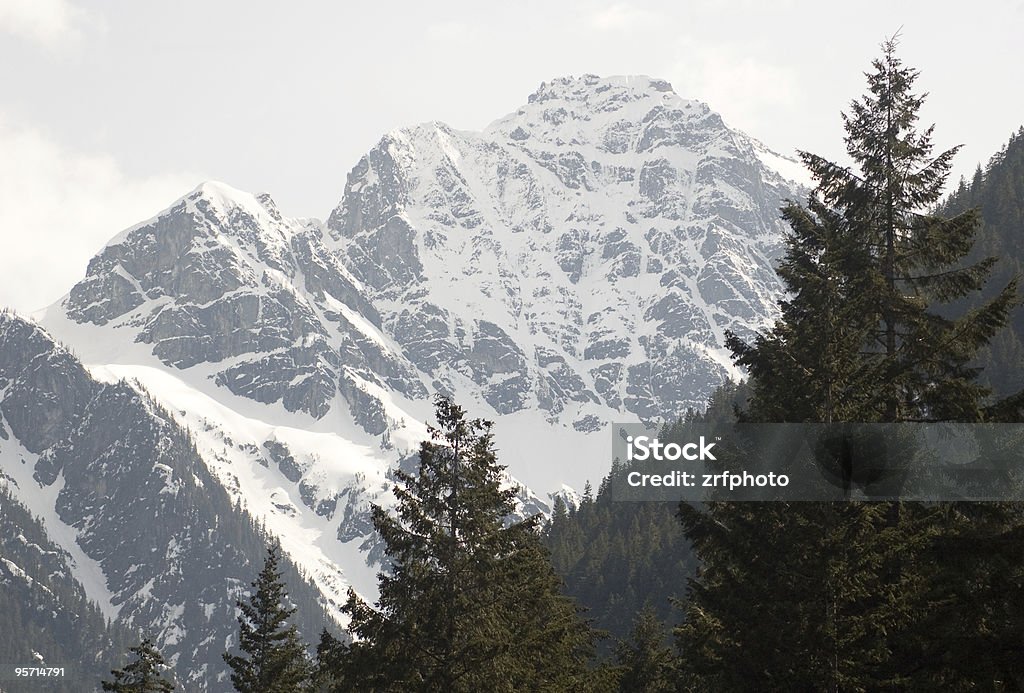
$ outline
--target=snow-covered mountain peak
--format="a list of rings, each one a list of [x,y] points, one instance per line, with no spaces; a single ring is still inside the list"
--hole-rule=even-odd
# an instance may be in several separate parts
[[[789,161],[727,124],[705,104],[680,98],[667,82],[646,77],[584,77],[547,82],[520,108],[480,132],[458,131],[436,122],[390,132],[351,171],[342,200],[326,222],[337,252],[380,310],[383,329],[435,387],[494,409],[496,417],[522,412],[541,412],[550,426],[596,432],[609,420],[633,416],[649,421],[700,406],[712,389],[734,370],[722,343],[726,329],[742,334],[771,322],[781,289],[771,265],[779,250],[782,230],[777,211],[784,199],[797,196],[797,189],[774,163]]]
[[[678,98],[669,82],[644,75],[635,75],[600,77],[593,74],[586,74],[579,77],[566,76],[542,83],[535,92],[528,97],[528,104],[538,104],[549,101],[576,102],[586,104],[589,108],[602,111],[617,110],[632,102],[642,100],[657,100],[661,98]]]
[[[675,93],[668,81],[642,76],[622,76],[601,78],[591,74],[577,78],[567,77],[543,83],[529,98],[527,103],[514,112],[490,125],[485,132],[532,149],[590,146],[607,153],[620,155],[654,150],[664,137],[644,137],[645,132],[656,136],[667,130],[725,129],[722,119],[702,102],[684,99]]]
[[[545,82],[522,107],[478,133],[430,122],[389,132],[350,172],[342,199],[326,223],[283,217],[268,194],[253,195],[217,182],[204,183],[152,219],[122,233],[91,262],[88,275],[54,311],[70,323],[110,326],[169,367],[192,371],[237,395],[323,420],[337,405],[370,436],[386,436],[409,411],[421,418],[429,392],[444,391],[495,419],[523,412],[569,436],[597,432],[610,420],[635,417],[649,422],[699,405],[724,377],[737,375],[722,344],[726,329],[743,335],[772,321],[781,289],[771,265],[781,246],[778,207],[797,190],[773,163],[787,162],[747,135],[731,128],[703,103],[680,98],[666,81],[645,77],[583,77]],[[579,471],[548,482],[580,482]]]

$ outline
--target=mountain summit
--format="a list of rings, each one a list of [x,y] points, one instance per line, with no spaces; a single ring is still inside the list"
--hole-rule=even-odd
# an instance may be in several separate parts
[[[343,198],[326,224],[341,256],[381,313],[382,327],[434,385],[486,403],[498,415],[541,410],[551,423],[591,432],[613,417],[635,416],[648,422],[702,405],[715,386],[734,371],[722,346],[725,329],[744,335],[772,321],[781,289],[770,263],[779,252],[782,228],[777,209],[797,188],[771,165],[786,161],[743,133],[731,129],[706,105],[678,97],[666,82],[643,77],[600,78],[590,75],[544,83],[521,108],[480,132],[460,132],[438,123],[397,130],[387,136],[351,171]]]

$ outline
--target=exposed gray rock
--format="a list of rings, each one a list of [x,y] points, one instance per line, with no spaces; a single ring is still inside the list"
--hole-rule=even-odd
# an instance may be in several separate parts
[[[286,445],[277,441],[269,440],[264,442],[263,446],[282,473],[290,482],[297,483],[302,477],[303,470],[292,455]]]
[[[523,107],[480,133],[459,132],[437,122],[400,130],[384,138],[351,172],[343,198],[326,224],[341,259],[368,288],[386,331],[430,381],[453,387],[467,375],[499,415],[535,403],[553,418],[571,410],[574,423],[581,406],[596,403],[652,421],[699,406],[730,371],[722,343],[725,330],[749,331],[772,321],[781,287],[771,265],[781,250],[780,204],[798,194],[795,186],[766,164],[775,158],[758,142],[728,127],[706,104],[677,97],[666,82],[639,77],[605,79],[587,75],[544,83]],[[662,381],[654,384],[633,382],[633,377]],[[555,353],[564,359],[552,369]]]
[[[74,321],[131,328],[138,342],[151,345],[153,354],[169,366],[185,370],[203,364],[226,364],[215,372],[214,381],[234,393],[266,404],[280,402],[287,410],[305,412],[318,419],[328,414],[335,396],[341,394],[358,421],[377,434],[385,429],[379,402],[371,404],[353,378],[379,382],[409,397],[427,396],[414,366],[382,342],[381,318],[360,283],[325,246],[323,233],[316,223],[283,218],[270,196],[255,197],[218,184],[204,184],[153,220],[128,231],[105,248],[90,264],[87,277],[73,288],[63,309]],[[382,231],[410,239],[411,231],[399,223]],[[379,257],[411,252],[400,244]]]
[[[237,636],[236,602],[261,568],[264,539],[256,530],[252,519],[233,503],[197,453],[189,433],[177,425],[170,415],[124,382],[102,384],[92,379],[83,366],[39,327],[0,312],[0,379],[7,387],[0,394],[0,429],[10,430],[0,440],[0,477],[14,496],[30,504],[34,514],[49,516],[64,529],[52,535],[64,552],[81,551],[99,572],[84,583],[91,599],[101,599],[119,630],[155,634],[157,645],[185,689],[199,691],[220,691],[227,675],[222,655],[226,643]],[[302,632],[317,632],[327,624],[318,593],[297,571],[287,557],[282,558],[291,597],[301,606],[297,618]],[[21,448],[38,456],[27,471],[3,467]],[[89,566],[72,561],[73,577],[81,581]]]

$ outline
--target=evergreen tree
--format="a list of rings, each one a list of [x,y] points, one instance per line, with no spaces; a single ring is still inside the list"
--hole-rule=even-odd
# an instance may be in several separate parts
[[[634,623],[631,642],[620,642],[616,650],[617,661],[620,668],[619,690],[623,693],[669,693],[676,690],[674,669],[675,665],[675,658],[672,652],[665,644],[666,629],[650,608],[645,606],[639,613]]]
[[[333,635],[325,628],[322,632],[316,651],[316,657],[311,689],[320,693],[330,693],[334,691],[344,691],[349,690],[343,678],[344,666],[344,658],[346,651],[344,643]]]
[[[309,666],[305,649],[295,626],[287,624],[296,609],[286,606],[287,592],[278,567],[279,560],[278,547],[272,544],[268,549],[263,569],[252,584],[253,593],[248,601],[238,601],[237,605],[241,612],[239,616],[239,647],[244,655],[225,653],[223,657],[232,670],[231,680],[236,690],[242,693],[289,693],[302,690],[309,677]]]
[[[344,610],[349,614],[355,642],[345,648],[342,677],[351,689],[363,691],[538,691],[588,687],[594,683],[588,667],[594,636],[571,601],[559,593],[560,584],[537,535],[537,518],[511,523],[514,490],[503,485],[503,467],[496,462],[489,422],[468,419],[463,409],[445,398],[437,398],[436,413],[439,428],[431,428],[431,440],[422,442],[418,475],[396,471],[397,517],[375,505],[372,520],[385,545],[390,567],[379,576],[380,598],[375,609],[351,592]]]
[[[167,666],[162,656],[154,646],[150,638],[144,638],[138,646],[128,648],[135,658],[122,669],[112,670],[113,681],[101,681],[102,690],[117,693],[168,693],[176,689],[174,684],[163,676],[161,670]]]
[[[743,418],[753,421],[796,422],[875,421],[876,397],[886,374],[874,354],[865,353],[864,343],[870,340],[877,324],[874,316],[864,310],[859,300],[870,288],[872,255],[850,231],[849,222],[812,196],[806,208],[790,202],[781,211],[791,230],[786,239],[786,255],[776,270],[791,294],[780,303],[782,317],[771,331],[757,335],[750,345],[730,333],[726,342],[736,361],[750,376],[751,392]]]
[[[847,149],[857,173],[809,153],[801,155],[819,184],[806,209],[792,204],[782,211],[792,229],[780,274],[790,290],[778,324],[751,344],[729,337],[735,360],[750,372],[752,392],[745,418],[754,421],[832,422],[977,421],[993,419],[1006,409],[991,405],[973,360],[1005,321],[1016,296],[1014,282],[959,318],[945,316],[937,307],[980,290],[992,269],[993,259],[965,262],[978,220],[972,210],[948,219],[929,213],[941,193],[955,149],[932,156],[932,127],[920,133],[915,126],[923,98],[910,91],[918,72],[904,67],[895,54],[895,41],[888,41],[868,78],[868,94],[855,102],[845,120]],[[714,502],[703,508],[682,505],[680,513],[685,529],[704,565],[691,583],[685,622],[677,631],[684,688],[717,689],[855,690],[951,684],[928,670],[943,644],[921,628],[922,615],[953,605],[956,617],[971,618],[956,602],[957,592],[977,583],[961,571],[948,587],[937,576],[951,579],[956,571],[938,569],[936,548],[942,537],[966,538],[977,528],[959,508],[893,503],[801,503],[747,504]],[[1006,530],[1007,514],[990,519],[986,532]],[[979,684],[991,688],[992,677]]]
[[[801,154],[817,183],[823,203],[841,215],[853,243],[870,253],[872,261],[859,268],[859,293],[849,295],[849,302],[877,322],[871,339],[860,346],[872,354],[882,377],[874,398],[874,416],[864,421],[978,421],[984,419],[988,389],[977,382],[978,369],[969,363],[1003,326],[1016,299],[1016,281],[1012,281],[991,300],[955,320],[943,317],[935,307],[981,290],[997,259],[988,257],[967,265],[961,264],[972,248],[980,217],[974,208],[947,219],[929,212],[939,202],[957,146],[933,156],[933,126],[919,132],[916,125],[924,97],[911,92],[919,71],[904,66],[897,56],[895,38],[883,44],[883,56],[873,62],[874,72],[868,74],[868,94],[851,103],[851,115],[844,115],[847,152],[859,169],[857,173],[814,154]]]

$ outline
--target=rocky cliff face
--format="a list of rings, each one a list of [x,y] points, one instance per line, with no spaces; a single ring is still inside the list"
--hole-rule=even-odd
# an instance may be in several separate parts
[[[122,632],[151,632],[182,683],[190,690],[222,690],[227,672],[220,655],[237,636],[235,600],[245,593],[262,565],[264,540],[247,514],[235,505],[197,452],[190,434],[175,423],[168,413],[124,382],[105,384],[94,380],[69,351],[58,345],[38,326],[4,313],[0,316],[0,484],[42,524],[55,555],[54,565],[68,567],[88,599]],[[315,633],[327,623],[323,595],[289,565],[289,587],[302,608],[301,622],[306,633]],[[5,573],[19,576],[9,564]]]
[[[326,223],[341,258],[367,290],[385,332],[400,345],[406,357],[439,388],[479,395],[499,416],[526,409],[543,410],[552,421],[590,432],[614,416],[632,415],[649,422],[699,405],[732,370],[722,346],[726,329],[745,335],[771,321],[781,289],[771,264],[780,251],[779,206],[797,189],[771,165],[787,162],[747,136],[726,126],[704,103],[680,99],[666,82],[640,77],[602,79],[586,76],[543,84],[526,105],[479,133],[457,132],[439,122],[400,130],[385,137],[350,173],[342,201]]]
[[[91,261],[85,279],[74,286],[62,307],[71,320],[119,329],[136,342],[151,345],[152,354],[168,367],[185,370],[201,364],[217,364],[209,371],[216,383],[233,393],[264,403],[281,403],[287,411],[302,411],[317,419],[324,417],[339,392],[357,421],[368,431],[381,434],[387,425],[380,404],[366,392],[366,384],[388,388],[411,397],[426,397],[426,391],[413,368],[381,342],[380,319],[361,286],[324,245],[318,222],[283,218],[268,195],[256,197],[216,183],[206,183],[152,220],[122,233]]]

